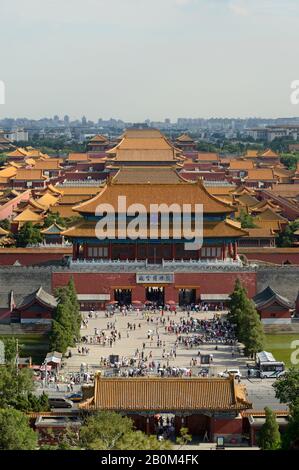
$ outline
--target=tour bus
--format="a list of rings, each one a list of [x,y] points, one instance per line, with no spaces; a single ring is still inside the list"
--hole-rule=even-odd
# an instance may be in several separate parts
[[[256,362],[257,368],[259,372],[259,376],[262,378],[275,378],[279,377],[284,374],[285,368],[285,362],[276,361],[271,352],[263,351],[257,354]]]

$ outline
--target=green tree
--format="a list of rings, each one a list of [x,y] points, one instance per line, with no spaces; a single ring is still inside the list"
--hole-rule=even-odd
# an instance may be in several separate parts
[[[0,450],[35,450],[37,447],[37,434],[29,427],[29,419],[20,411],[13,409],[0,409]]]
[[[187,445],[188,443],[192,441],[192,437],[189,433],[189,432],[188,428],[182,427],[180,430],[180,435],[181,436],[177,437],[176,442],[178,445],[183,446]]]
[[[133,422],[130,418],[122,416],[113,412],[97,412],[96,414],[87,418],[85,423],[80,430],[80,446],[85,449],[96,450],[156,450],[171,449],[172,445],[169,441],[158,441],[155,436],[148,436],[140,431],[135,432]]]
[[[252,301],[248,298],[246,290],[238,278],[236,281],[234,290],[230,297],[228,319],[231,323],[236,325],[236,334],[239,340],[243,343],[248,354],[253,355],[262,350],[263,350],[265,337],[264,336],[263,327],[258,313]]]
[[[295,170],[297,165],[297,163],[299,160],[299,154],[285,153],[281,155],[280,161],[290,170]]]
[[[55,350],[65,354],[68,347],[74,346],[76,340],[80,339],[80,330],[82,318],[80,313],[79,304],[77,299],[77,295],[73,279],[71,278],[67,286],[56,290],[56,296],[58,300],[58,305],[54,316],[54,320],[52,324],[52,330],[50,336],[50,346],[52,350]]]
[[[172,443],[168,440],[163,440],[159,441],[156,436],[152,435],[147,435],[140,431],[132,431],[132,432],[125,434],[118,444],[117,449],[120,450],[171,450],[173,447]]]
[[[18,234],[17,235],[17,246],[20,247],[25,247],[30,244],[36,244],[41,242],[42,241],[42,237],[40,233],[40,229],[38,226],[34,226],[31,222],[26,222],[21,228]]]
[[[295,231],[299,229],[299,222],[297,221],[293,221],[295,222],[290,222],[284,229],[282,232],[280,232],[277,238],[277,246],[280,247],[292,247],[295,242],[295,237],[294,235]]]
[[[98,412],[92,416],[88,417],[85,423],[81,428],[80,433],[80,438],[81,446],[87,449],[108,450],[118,449],[120,444],[122,446],[122,440],[125,435],[130,434],[133,430],[133,423],[131,419],[112,412]]]
[[[73,277],[71,277],[67,286],[68,292],[68,296],[70,300],[72,307],[72,314],[74,318],[75,324],[75,329],[74,334],[77,339],[81,338],[80,337],[80,330],[82,319],[82,317],[80,311],[80,306],[78,300],[77,294]]]
[[[57,212],[53,213],[51,212],[50,214],[49,212],[44,220],[44,226],[45,228],[49,227],[53,224],[55,223],[60,226],[62,227],[66,227],[66,220]]]
[[[285,403],[290,405],[294,405],[296,403],[299,396],[299,368],[292,368],[287,371],[284,375],[278,378],[273,384],[275,391],[275,396],[279,399],[281,403]]]
[[[5,358],[6,364],[16,364],[17,351],[18,347],[16,338],[9,338],[1,337],[1,341],[3,341],[5,349]],[[19,345],[19,349],[20,351],[20,347]]]
[[[265,407],[265,412],[266,420],[261,429],[258,436],[258,444],[262,450],[276,450],[281,448],[281,438],[278,425],[275,414],[273,412],[269,407]]]
[[[252,357],[258,352],[262,351],[264,349],[265,337],[262,323],[253,303],[249,298],[243,312],[242,321],[240,328],[239,337],[240,341],[245,345],[245,349],[248,355]]]
[[[295,449],[299,450],[299,399],[297,398],[296,402],[290,406],[290,412],[289,421],[285,432],[282,436],[282,447],[284,450]]]
[[[0,221],[0,227],[5,230],[9,231],[10,229],[10,223],[9,219],[4,219]]]
[[[230,296],[229,308],[228,319],[232,324],[236,325],[236,332],[238,336],[240,328],[242,322],[243,312],[247,303],[247,293],[239,278],[237,278],[233,292]]]
[[[34,387],[32,370],[25,368],[18,371],[15,366],[8,365],[0,368],[0,407],[4,407],[12,404],[17,402],[20,397],[28,397],[28,394],[33,391]]]
[[[55,320],[53,320],[52,325],[52,330],[50,334],[50,349],[53,351],[57,351],[63,353],[61,354],[65,354],[68,348],[72,343],[71,337],[68,330],[61,325],[62,324]]]
[[[256,224],[254,222],[254,218],[243,209],[241,209],[239,217],[236,219],[241,222],[241,227],[244,228],[256,228]]]

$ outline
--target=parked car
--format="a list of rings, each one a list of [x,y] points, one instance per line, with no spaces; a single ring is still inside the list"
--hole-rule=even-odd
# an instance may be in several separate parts
[[[73,393],[71,394],[66,396],[67,399],[73,402],[78,402],[82,401],[82,397],[83,397],[81,393]]]
[[[49,398],[49,404],[51,408],[72,408],[73,406],[73,402],[70,400],[66,398],[60,397],[53,397]]]
[[[220,377],[227,378],[231,375],[235,376],[233,377],[237,379],[238,379],[242,377],[242,375],[239,369],[237,368],[233,368],[235,369],[226,369],[225,371],[218,373],[219,378]]]

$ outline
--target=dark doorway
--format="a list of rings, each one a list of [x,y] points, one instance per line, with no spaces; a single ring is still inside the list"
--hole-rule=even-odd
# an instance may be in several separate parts
[[[147,287],[146,290],[146,300],[152,302],[153,304],[154,305],[159,306],[163,306],[164,304],[164,288],[162,287]]]
[[[118,305],[130,305],[132,302],[132,290],[130,289],[115,289],[114,292],[114,300],[120,304]]]
[[[180,306],[184,306],[194,304],[196,303],[196,289],[180,289],[179,292],[179,304]]]

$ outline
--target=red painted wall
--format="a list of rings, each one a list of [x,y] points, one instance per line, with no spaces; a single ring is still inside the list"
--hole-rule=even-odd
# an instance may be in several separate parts
[[[212,422],[212,426],[213,434],[241,434],[243,425],[242,424],[243,422],[241,418],[237,418],[233,419],[213,419]]]
[[[259,312],[261,316],[262,319],[271,318],[291,318],[291,315],[290,310],[286,309],[277,310],[271,311],[271,308],[267,310],[262,310]]]
[[[50,250],[43,251],[42,249],[38,251],[36,249],[30,253],[30,249],[26,249],[26,252],[20,249],[19,251],[16,249],[0,249],[0,265],[13,265],[17,260],[24,266],[37,265],[51,261],[56,261],[63,260],[64,256],[72,254],[72,249],[66,248],[60,251],[48,251]]]
[[[248,253],[244,248],[244,250],[239,246],[239,254],[243,254],[250,260],[258,260],[280,265],[288,262],[295,265],[299,265],[299,252],[291,252],[279,253],[279,251],[267,253],[266,249],[262,253],[257,247],[257,251],[255,252],[251,249],[252,252]]]
[[[210,294],[228,294],[233,291],[236,280],[238,276],[247,289],[250,297],[256,295],[256,274],[253,272],[243,273],[229,273],[175,273],[175,284],[165,286],[165,301],[171,300],[178,301],[179,287],[197,286],[197,296],[201,293]],[[54,272],[52,275],[52,288],[54,289],[67,284],[71,276],[73,276],[78,294],[91,294],[110,293],[113,299],[113,292],[115,288],[128,288],[132,287],[132,300],[136,300],[145,301],[145,289],[144,285],[136,285],[136,274],[132,273],[66,273]]]

